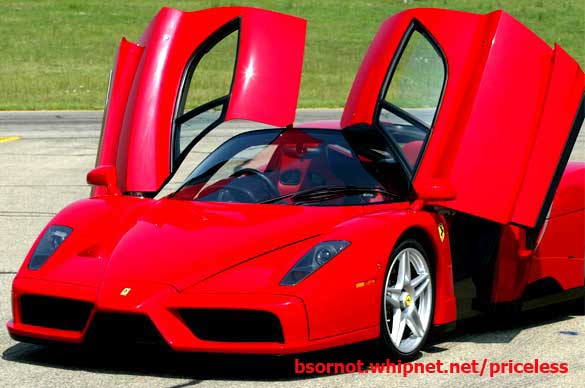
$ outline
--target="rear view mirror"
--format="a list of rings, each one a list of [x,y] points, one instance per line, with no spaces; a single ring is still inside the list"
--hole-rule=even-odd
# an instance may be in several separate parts
[[[320,155],[322,151],[319,143],[314,144],[298,143],[296,144],[286,144],[282,146],[284,154],[290,157],[298,159],[311,159],[316,157]]]
[[[425,202],[448,201],[456,199],[456,193],[454,187],[449,183],[444,181],[440,181],[422,185],[422,187],[417,187],[417,197]]]
[[[87,183],[93,186],[98,186],[105,187],[108,195],[112,195],[116,196],[121,194],[121,193],[117,185],[117,176],[116,167],[109,165],[104,165],[96,167],[87,174]]]

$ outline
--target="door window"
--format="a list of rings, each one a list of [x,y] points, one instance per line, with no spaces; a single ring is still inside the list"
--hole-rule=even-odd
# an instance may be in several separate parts
[[[390,71],[390,80],[385,92],[378,118],[380,125],[400,147],[409,166],[414,169],[419,159],[430,131],[439,106],[445,81],[446,67],[441,53],[428,35],[414,28],[407,33],[406,43],[398,56],[398,60]]]
[[[175,118],[173,137],[173,164],[176,168],[192,143],[210,130],[214,128],[222,121],[230,94],[237,54],[238,40],[237,25],[228,25],[209,39],[211,41],[196,50],[186,70]]]

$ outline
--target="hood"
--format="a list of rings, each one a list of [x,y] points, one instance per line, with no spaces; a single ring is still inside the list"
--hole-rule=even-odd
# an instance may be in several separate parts
[[[161,200],[148,209],[120,239],[112,253],[104,275],[104,281],[115,280],[136,280],[163,283],[182,290],[200,281],[241,263],[282,247],[324,233],[337,224],[362,213],[361,207],[320,207],[189,202],[177,200]]]

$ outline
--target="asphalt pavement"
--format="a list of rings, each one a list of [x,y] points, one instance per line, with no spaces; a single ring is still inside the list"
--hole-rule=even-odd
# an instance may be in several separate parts
[[[582,306],[571,304],[525,314],[518,322],[472,322],[427,347],[418,361],[428,363],[439,360],[445,363],[482,361],[495,362],[566,362],[570,371],[565,374],[533,374],[501,373],[492,377],[466,373],[450,374],[412,374],[406,377],[385,373],[345,373],[333,375],[298,375],[294,373],[294,357],[257,357],[167,354],[146,350],[91,352],[46,348],[42,346],[18,343],[10,339],[4,327],[0,325],[0,387],[114,387],[188,387],[196,385],[203,387],[313,386],[394,387],[434,385],[449,387],[482,385],[487,387],[504,385],[540,387],[581,386],[585,380],[585,319]],[[85,182],[86,173],[94,166],[102,112],[0,112],[0,324],[10,319],[10,292],[11,282],[28,250],[40,231],[53,215],[70,202],[88,196],[89,188]],[[303,362],[344,361],[385,361],[374,343],[300,356]],[[235,130],[249,128],[249,124],[239,124],[221,129],[193,155],[193,161],[200,160],[207,152]],[[298,122],[339,118],[340,110],[300,110],[298,116]],[[571,160],[585,160],[585,134],[583,130],[572,155]]]

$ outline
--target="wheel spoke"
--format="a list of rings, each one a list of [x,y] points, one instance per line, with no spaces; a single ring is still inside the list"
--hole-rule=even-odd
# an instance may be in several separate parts
[[[428,274],[423,272],[424,273],[419,274],[415,279],[411,280],[411,286],[416,289],[419,284],[420,284],[427,279],[428,279]]]
[[[398,258],[399,264],[397,278],[397,282],[395,287],[402,290],[407,281],[409,281],[410,275],[410,265],[409,260],[407,255],[407,251],[403,251]]]
[[[411,279],[411,265],[410,252],[407,250],[405,253],[405,266],[404,281],[404,285],[410,285]]]
[[[395,309],[392,320],[392,324],[391,337],[395,345],[399,348],[406,324],[406,317],[402,313],[400,309]]]
[[[389,305],[394,309],[399,308],[400,306],[400,301],[395,297],[391,295],[387,295],[386,297],[386,301],[387,305]]]
[[[398,296],[402,293],[402,289],[396,288],[392,288],[390,287],[386,289],[386,295],[389,296],[394,296],[398,295]]]
[[[416,337],[424,337],[424,330],[418,311],[413,304],[406,312],[406,322],[408,326]]]
[[[430,280],[431,279],[427,278],[415,290],[414,301],[417,301],[419,298],[424,292],[430,284]]]

